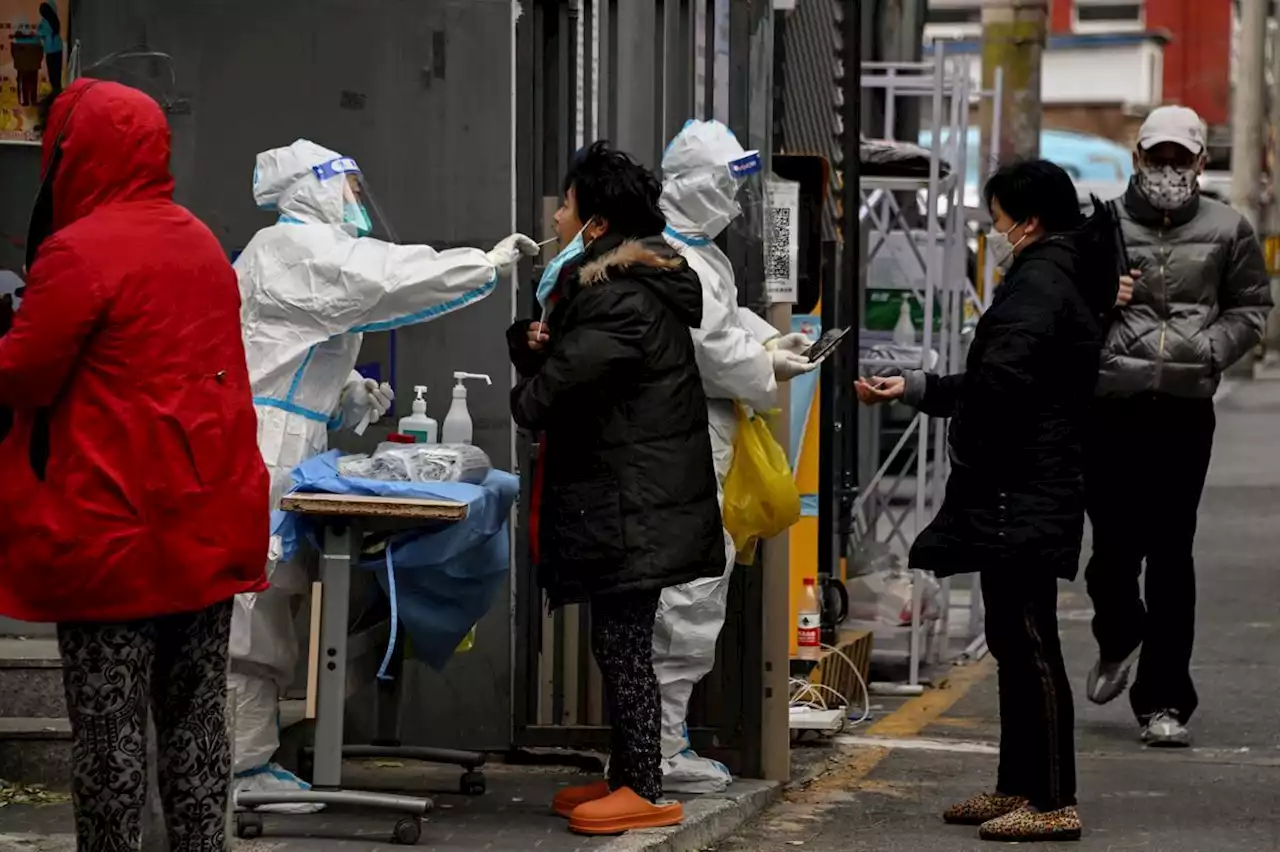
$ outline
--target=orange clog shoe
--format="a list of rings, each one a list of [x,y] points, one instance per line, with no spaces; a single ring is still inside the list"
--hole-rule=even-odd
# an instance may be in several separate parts
[[[603,780],[589,784],[568,787],[559,791],[554,798],[552,807],[556,814],[565,818],[569,818],[574,810],[581,805],[607,797],[611,791],[607,781]]]
[[[683,819],[683,808],[679,802],[655,804],[641,797],[629,788],[624,787],[611,793],[606,797],[585,803],[576,808],[570,815],[569,830],[575,833],[585,835],[617,835],[632,830],[665,827],[679,824]]]

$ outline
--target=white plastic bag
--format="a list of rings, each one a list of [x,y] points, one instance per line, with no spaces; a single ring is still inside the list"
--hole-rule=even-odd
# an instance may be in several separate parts
[[[911,624],[913,603],[912,572],[892,567],[852,578],[846,583],[849,597],[849,617],[858,621],[875,622],[891,626],[903,626]],[[916,582],[921,583],[921,622],[933,621],[941,616],[941,588],[936,578],[926,572],[918,572]]]

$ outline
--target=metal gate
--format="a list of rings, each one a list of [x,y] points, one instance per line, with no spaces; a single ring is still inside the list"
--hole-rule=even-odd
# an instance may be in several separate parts
[[[517,581],[514,646],[514,742],[517,747],[608,751],[610,722],[599,671],[590,649],[590,607],[574,605],[549,613],[529,558],[527,517],[528,491],[526,486],[517,537]],[[760,623],[759,583],[753,581],[760,569],[758,565],[736,570],[730,593],[728,619],[720,637],[716,667],[694,690],[687,722],[693,748],[702,755],[716,757],[736,774],[755,775],[759,762],[757,739],[748,733],[760,730],[759,703],[749,700],[761,690],[762,657],[758,631],[746,632],[744,625]],[[530,445],[521,452],[521,459],[532,461],[538,449]]]

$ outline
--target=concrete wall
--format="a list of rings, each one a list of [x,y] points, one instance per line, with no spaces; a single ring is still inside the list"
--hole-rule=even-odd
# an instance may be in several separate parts
[[[402,241],[488,247],[513,229],[515,183],[513,171],[512,6],[510,0],[157,0],[80,0],[74,7],[73,37],[82,40],[86,66],[106,54],[143,44],[173,55],[178,93],[191,100],[190,114],[172,116],[178,198],[209,224],[230,252],[238,249],[271,218],[255,210],[249,190],[255,153],[305,136],[358,159]],[[408,414],[413,384],[429,384],[429,410],[441,421],[449,403],[450,373],[459,369],[493,374],[495,388],[474,388],[469,399],[477,440],[501,467],[511,467],[512,432],[507,399],[510,371],[502,334],[512,318],[512,286],[509,282],[484,302],[459,313],[397,334],[397,415]],[[476,651],[457,659],[443,678],[415,668],[407,677],[406,739],[416,743],[504,749],[509,744],[510,638],[508,597],[502,597],[482,625]],[[38,150],[0,146],[0,235],[23,235],[38,176]],[[155,94],[168,85],[145,63],[135,65],[133,82]],[[22,251],[0,238],[0,265],[18,269]],[[387,362],[387,340],[371,338],[365,355]],[[375,427],[365,438],[371,443],[381,435]]]

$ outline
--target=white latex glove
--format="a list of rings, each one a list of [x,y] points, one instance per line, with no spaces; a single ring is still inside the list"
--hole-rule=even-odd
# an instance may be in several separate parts
[[[376,422],[389,411],[396,395],[388,383],[379,383],[372,379],[361,379],[350,382],[345,386],[341,396],[342,424],[345,428],[356,428]]]
[[[766,343],[766,348],[773,352],[779,351],[792,353],[796,355],[803,355],[815,342],[802,333],[796,332],[774,338]]]
[[[493,249],[486,253],[487,257],[499,273],[504,275],[510,272],[518,262],[522,256],[536,256],[540,251],[538,246],[531,238],[519,233],[515,233],[500,241]]]
[[[810,362],[807,357],[788,350],[779,348],[770,353],[772,361],[775,378],[779,383],[784,383],[800,375],[811,372],[820,366],[820,362]]]

